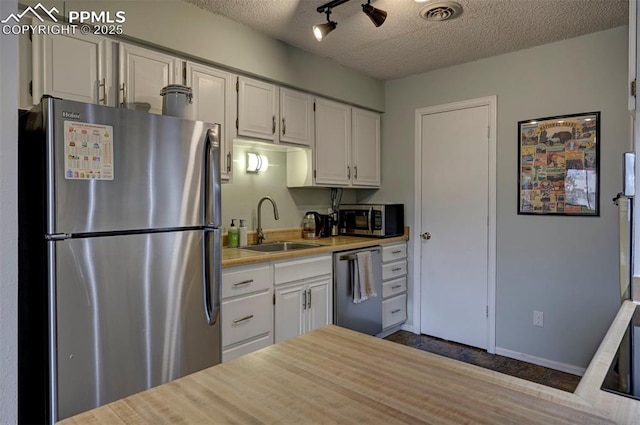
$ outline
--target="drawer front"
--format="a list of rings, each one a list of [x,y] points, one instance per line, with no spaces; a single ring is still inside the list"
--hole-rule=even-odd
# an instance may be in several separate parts
[[[332,258],[329,254],[328,256],[318,257],[280,263],[274,265],[275,285],[291,282],[293,282],[332,273]]]
[[[406,259],[401,261],[385,264],[384,263],[382,267],[383,271],[383,280],[387,280],[397,278],[406,275],[407,271],[407,263]]]
[[[222,297],[223,299],[268,289],[272,287],[271,267],[269,266],[247,268],[243,267],[223,270],[222,277]]]
[[[221,321],[222,343],[223,347],[272,331],[273,315],[272,292],[268,292],[252,295],[245,297],[222,302],[221,307]]]
[[[386,299],[402,293],[406,292],[406,277],[402,277],[400,278],[391,280],[383,282],[382,289],[382,297]]]
[[[396,297],[385,300],[382,302],[383,318],[382,327],[385,329],[403,322],[407,320],[406,301],[406,294],[403,294]]]
[[[396,260],[405,259],[407,255],[407,246],[404,242],[400,244],[396,244],[385,246],[383,244],[382,251],[382,261],[387,262]]]
[[[229,361],[244,355],[258,350],[265,347],[269,346],[273,344],[273,337],[271,332],[269,334],[252,341],[247,342],[226,350],[223,350],[222,355],[222,362]]]

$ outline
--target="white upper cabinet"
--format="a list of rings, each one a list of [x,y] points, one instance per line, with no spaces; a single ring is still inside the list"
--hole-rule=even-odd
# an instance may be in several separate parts
[[[182,60],[176,57],[148,49],[123,43],[120,43],[120,73],[119,78],[120,88],[120,105],[133,109],[140,109],[139,107],[145,104],[149,105],[149,112],[158,114],[162,114],[162,97],[160,93],[161,89],[170,84],[182,84]]]
[[[272,84],[240,76],[238,79],[238,122],[237,135],[277,142],[278,138],[279,124],[278,97],[278,87]]]
[[[628,40],[628,79],[629,83],[628,98],[628,108],[632,113],[636,108],[636,97],[638,90],[636,78],[636,71],[638,68],[638,61],[639,57],[637,53],[638,37],[637,27],[639,10],[638,9],[638,0],[629,0],[629,17]]]
[[[380,114],[356,108],[352,108],[352,183],[353,186],[379,187],[380,183]]]
[[[315,161],[315,181],[316,185],[339,186],[349,186],[351,179],[351,109],[348,105],[316,97],[315,126],[315,132],[316,136],[314,153]]]
[[[32,42],[30,39],[29,34],[25,32],[18,35],[18,107],[20,109],[31,109],[33,105],[40,100],[32,96],[33,84],[33,69],[32,71],[33,56]],[[31,21],[24,18],[26,23],[30,23]]]
[[[195,119],[211,123],[217,123],[221,125],[221,175],[224,180],[230,180],[232,173],[232,164],[233,150],[232,141],[235,131],[234,124],[236,112],[236,95],[235,88],[236,76],[228,72],[187,61],[186,68],[186,85],[192,88],[193,96]]]
[[[314,125],[313,104],[314,98],[309,94],[286,88],[280,88],[280,122],[281,126],[280,133],[280,141],[283,142],[312,147],[313,143],[313,131]]]
[[[42,95],[46,94],[63,99],[103,105],[115,105],[115,100],[107,97],[113,78],[107,64],[111,62],[110,53],[111,41],[102,37],[91,35],[42,35],[35,33],[33,37],[32,51],[33,75],[33,104],[39,104]]]
[[[308,187],[312,186],[331,187],[376,188],[380,186],[381,177],[380,166],[380,114],[321,98],[315,98],[315,142],[312,150],[304,150],[287,152],[287,186],[292,187]]]

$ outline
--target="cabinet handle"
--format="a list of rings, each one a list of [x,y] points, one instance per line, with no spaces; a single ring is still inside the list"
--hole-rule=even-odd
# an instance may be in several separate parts
[[[249,320],[255,316],[253,315],[250,315],[237,319],[234,320],[233,323],[236,324]]]
[[[232,285],[235,287],[243,285],[252,283],[255,280],[251,279],[247,279],[247,280],[237,282]]]
[[[106,79],[104,78],[99,81],[99,85],[98,86],[102,88],[102,98],[99,98],[98,101],[99,103],[102,102],[102,104],[106,105],[107,100],[106,87]]]
[[[392,254],[398,254],[402,252],[402,250],[396,250],[392,251]]]
[[[231,152],[228,152],[226,158],[227,163],[226,165],[227,173],[230,173],[231,171],[231,160],[232,156]]]
[[[350,166],[347,167],[348,171],[348,175],[347,178],[350,179],[351,177],[351,175]]]
[[[283,137],[286,133],[286,124],[284,116],[282,119],[282,131]]]
[[[392,289],[396,289],[402,287],[402,285],[398,284],[399,285],[395,285],[390,288]]]
[[[397,310],[393,310],[392,309],[391,314],[395,314],[401,311],[401,309],[395,309]]]
[[[126,87],[125,83],[122,83],[120,89],[120,90],[122,93],[122,100],[121,107],[127,108],[126,107],[127,99],[126,89]]]
[[[275,115],[273,115],[272,120],[272,134],[275,134],[276,130],[276,119]]]
[[[392,270],[393,272],[400,271],[403,269],[400,267],[396,267],[398,268],[393,268]]]
[[[303,305],[302,303],[303,310],[306,310],[307,308],[307,291],[304,291],[303,294]]]
[[[311,307],[311,290],[308,290],[308,307],[306,308],[310,309]]]
[[[354,179],[357,180],[358,176],[357,178],[358,173],[357,170],[357,166],[354,166]]]

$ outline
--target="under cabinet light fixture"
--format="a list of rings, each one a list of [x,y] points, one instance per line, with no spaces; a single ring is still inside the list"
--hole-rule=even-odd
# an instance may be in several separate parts
[[[334,0],[316,8],[317,12],[326,14],[327,18],[327,22],[313,26],[313,33],[316,39],[320,42],[327,35],[336,28],[338,22],[331,21],[330,15],[333,8],[351,0]],[[370,19],[377,28],[385,22],[387,16],[387,12],[376,8],[370,4],[372,0],[368,0],[367,4],[362,4],[362,10]]]
[[[265,155],[261,155],[256,153],[252,153],[248,152],[247,155],[247,164],[246,173],[257,173],[260,171],[267,171],[269,164],[269,160]]]

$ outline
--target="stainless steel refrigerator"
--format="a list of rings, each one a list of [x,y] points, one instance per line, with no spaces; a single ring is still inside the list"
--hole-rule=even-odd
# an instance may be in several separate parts
[[[221,270],[219,125],[44,97],[40,105],[20,116],[19,165],[19,422],[26,423],[53,422],[219,363],[221,358],[219,315]]]

